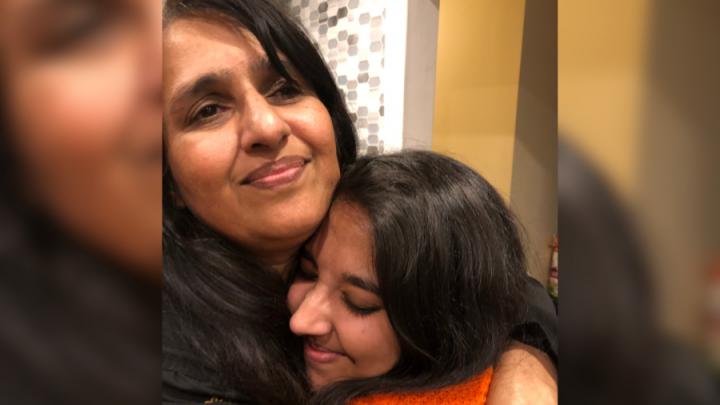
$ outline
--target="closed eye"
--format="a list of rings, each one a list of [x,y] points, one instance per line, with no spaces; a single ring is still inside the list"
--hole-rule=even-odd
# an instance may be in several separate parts
[[[346,293],[343,293],[342,298],[343,302],[350,312],[358,316],[362,317],[370,315],[382,309],[382,307],[374,305],[370,306],[365,306],[354,303]]]

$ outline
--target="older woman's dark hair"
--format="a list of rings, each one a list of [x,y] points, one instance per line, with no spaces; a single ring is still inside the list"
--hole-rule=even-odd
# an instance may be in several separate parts
[[[267,404],[293,404],[305,402],[307,393],[301,346],[288,329],[289,314],[285,301],[287,283],[277,274],[260,265],[249,255],[200,221],[186,209],[176,206],[174,195],[174,181],[166,159],[163,180],[163,227],[164,275],[163,310],[164,392],[179,399],[189,386],[206,395]],[[356,135],[342,96],[321,56],[300,26],[269,0],[167,0],[164,6],[164,26],[169,26],[175,19],[198,18],[223,24],[234,29],[246,29],[258,39],[274,69],[289,81],[295,81],[279,57],[280,53],[312,87],[329,112],[334,128],[338,161],[342,170],[356,159]]]
[[[450,158],[430,152],[404,152],[396,154],[360,159],[342,176],[336,192],[336,201],[354,204],[367,213],[372,229],[374,262],[382,298],[390,321],[399,339],[401,350],[399,361],[387,374],[376,378],[339,383],[319,392],[312,402],[320,404],[341,404],[357,396],[380,392],[400,392],[436,388],[461,382],[492,366],[509,341],[511,329],[520,319],[524,306],[522,293],[525,280],[525,257],[514,219],[501,197],[485,179],[468,167]]]

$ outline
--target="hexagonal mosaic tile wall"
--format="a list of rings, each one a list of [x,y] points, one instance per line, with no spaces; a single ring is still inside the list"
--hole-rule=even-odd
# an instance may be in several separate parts
[[[334,74],[339,87],[344,94],[347,105],[358,131],[360,153],[375,154],[384,152],[384,145],[382,135],[384,108],[384,99],[382,78],[384,66],[385,35],[383,29],[385,18],[385,0],[284,0],[291,14],[298,18],[317,45]]]

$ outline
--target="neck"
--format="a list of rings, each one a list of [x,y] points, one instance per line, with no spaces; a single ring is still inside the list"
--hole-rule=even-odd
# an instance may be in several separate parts
[[[297,251],[294,250],[289,252],[274,252],[270,254],[260,256],[261,262],[277,273],[282,275],[283,278],[287,278],[296,260]]]

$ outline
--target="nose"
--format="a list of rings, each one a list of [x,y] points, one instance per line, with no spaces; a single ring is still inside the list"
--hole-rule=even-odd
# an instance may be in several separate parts
[[[240,146],[246,153],[268,151],[276,151],[286,143],[290,133],[290,128],[288,124],[279,112],[276,106],[271,105],[264,96],[254,91],[250,91],[245,98],[245,103],[240,125]]]
[[[331,318],[330,303],[327,296],[321,289],[313,288],[307,292],[302,302],[290,319],[290,329],[294,334],[302,336],[321,336],[329,334],[333,328]]]

